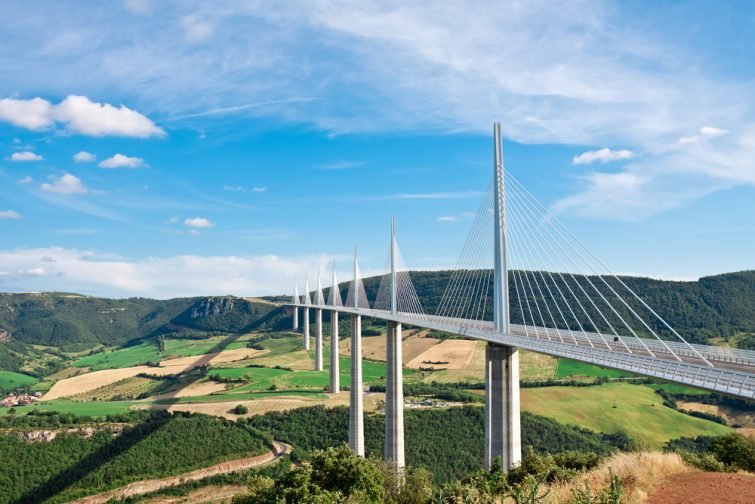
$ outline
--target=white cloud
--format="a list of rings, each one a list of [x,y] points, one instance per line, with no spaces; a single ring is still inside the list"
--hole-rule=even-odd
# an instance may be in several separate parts
[[[42,156],[30,151],[23,151],[21,152],[16,152],[6,159],[16,162],[21,162],[40,161],[44,159]]]
[[[190,41],[200,41],[205,39],[211,35],[213,31],[213,27],[211,23],[196,14],[192,14],[184,17],[181,24],[184,31],[185,38]]]
[[[196,217],[194,218],[189,218],[185,219],[184,224],[185,226],[196,229],[201,228],[209,228],[214,227],[214,223],[209,220],[205,218]]]
[[[80,151],[73,156],[74,162],[85,163],[94,162],[96,159],[96,155],[85,151]]]
[[[27,184],[31,184],[33,182],[33,178],[30,176],[24,176],[24,177],[18,180],[18,183],[23,185]]]
[[[15,290],[38,291],[64,290],[92,295],[126,297],[141,296],[160,298],[212,295],[256,296],[292,292],[294,279],[299,279],[301,290],[304,278],[310,276],[310,285],[314,284],[313,274],[319,266],[327,272],[333,257],[322,255],[284,257],[273,255],[249,256],[207,256],[185,255],[131,259],[112,254],[102,254],[89,251],[52,247],[44,248],[0,250],[0,280],[0,290]],[[339,257],[345,266],[349,264],[349,257]],[[348,278],[348,271],[339,272],[339,277]],[[40,257],[47,257],[52,261],[40,262]]]
[[[165,224],[174,224],[178,222],[179,220],[180,219],[176,216],[173,216],[162,222]]]
[[[143,159],[135,157],[131,157],[118,153],[113,156],[100,162],[98,166],[102,168],[106,168],[110,169],[115,168],[138,168],[144,166],[145,164]]]
[[[0,121],[8,122],[16,126],[35,131],[46,129],[53,125],[53,121],[51,117],[52,104],[46,100],[39,97],[27,100],[22,100],[10,98],[0,99]]]
[[[716,137],[725,135],[729,133],[729,131],[725,129],[714,127],[709,126],[705,126],[700,129],[700,133],[705,136],[710,137]]]
[[[5,219],[10,219],[17,220],[22,218],[21,214],[15,211],[11,210],[6,210],[8,211],[0,211],[0,220]]]
[[[259,193],[264,192],[268,189],[265,187],[253,187],[251,190],[251,192]]]
[[[50,177],[51,183],[44,183],[40,186],[43,191],[69,195],[74,194],[86,194],[88,191],[79,178],[66,172],[65,174],[59,177]]]
[[[228,191],[243,191],[245,190],[243,186],[233,186],[225,185],[227,186],[223,186],[223,190]]]
[[[439,218],[438,216],[438,221],[443,222],[455,222],[459,220],[459,218],[455,216],[440,216]]]
[[[578,155],[573,157],[572,163],[576,165],[587,164],[591,164],[595,162],[606,163],[619,160],[625,160],[632,159],[635,155],[632,151],[626,150],[614,150],[607,148],[603,148],[595,151],[587,151]]]
[[[725,129],[709,126],[704,126],[699,129],[699,135],[688,136],[684,136],[678,139],[678,143],[683,144],[694,144],[699,142],[708,138],[713,138],[722,136],[726,135],[730,132]]]
[[[110,104],[93,102],[86,96],[70,95],[60,103],[55,105],[39,97],[27,100],[11,98],[0,99],[0,121],[5,121],[20,127],[36,131],[50,129],[56,122],[64,125],[68,131],[96,137],[107,136],[116,136],[145,138],[154,136],[163,137],[166,132],[147,117],[123,105],[117,107]]]

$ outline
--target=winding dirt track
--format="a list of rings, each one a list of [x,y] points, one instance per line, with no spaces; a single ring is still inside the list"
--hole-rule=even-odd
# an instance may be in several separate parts
[[[113,500],[119,500],[129,497],[149,493],[190,481],[203,479],[211,476],[249,469],[274,462],[291,451],[291,447],[284,443],[273,440],[273,450],[262,455],[223,462],[212,466],[169,477],[150,480],[137,481],[117,489],[83,498],[72,502],[76,504],[104,504]]]

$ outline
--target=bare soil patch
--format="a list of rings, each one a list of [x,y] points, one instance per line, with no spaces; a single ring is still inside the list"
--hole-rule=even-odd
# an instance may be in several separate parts
[[[213,466],[192,471],[175,476],[158,479],[138,481],[118,489],[77,500],[72,502],[79,504],[104,504],[113,500],[121,500],[129,497],[153,492],[167,487],[174,486],[189,481],[195,481],[219,474],[223,474],[246,469],[266,464],[275,461],[291,449],[288,445],[274,441],[274,447],[273,451],[260,455],[220,463]]]
[[[143,504],[195,504],[226,502],[230,502],[235,495],[242,493],[248,492],[248,487],[237,485],[211,485],[192,491],[187,495],[181,496],[162,496],[140,500]]]
[[[707,503],[730,504],[750,504],[755,502],[755,476],[742,473],[692,473],[673,476],[653,490],[646,502],[650,504],[687,504]]]
[[[468,369],[478,342],[469,340],[457,340],[449,339],[432,346],[410,361],[407,366],[411,368],[417,369],[421,367],[425,368],[444,369]]]
[[[160,376],[177,374],[198,366],[209,364],[225,363],[248,358],[268,352],[247,348],[241,348],[196,356],[179,358],[162,361],[159,367],[145,366],[137,366],[126,368],[102,370],[84,374],[61,380],[54,384],[48,392],[43,396],[42,400],[50,400],[74,395],[89,391],[144,373]]]

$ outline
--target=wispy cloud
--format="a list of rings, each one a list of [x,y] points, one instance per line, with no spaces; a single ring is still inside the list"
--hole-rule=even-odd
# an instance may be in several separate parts
[[[17,220],[22,218],[21,214],[15,211],[11,210],[7,210],[5,211],[0,211],[0,220],[2,219]]]
[[[255,296],[292,291],[295,278],[301,282],[320,267],[325,271],[334,256],[322,255],[311,255],[286,257],[274,255],[252,256],[220,256],[178,255],[138,259],[122,257],[116,254],[98,253],[92,251],[53,247],[0,250],[0,290],[8,290],[21,285],[24,290],[62,290],[94,295],[123,297],[138,296],[165,298],[182,296],[221,295]],[[349,258],[339,257],[347,265]],[[310,286],[314,279],[310,277]]]
[[[350,161],[343,160],[321,165],[316,167],[316,169],[321,170],[346,170],[361,167],[367,164],[363,161]]]
[[[30,176],[25,176],[23,177],[17,181],[19,183],[17,184],[25,185],[33,183],[33,178]]]

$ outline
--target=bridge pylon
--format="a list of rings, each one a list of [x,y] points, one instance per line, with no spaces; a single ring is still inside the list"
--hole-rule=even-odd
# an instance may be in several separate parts
[[[519,383],[519,356],[517,347],[500,345],[488,342],[486,350],[485,369],[486,390],[485,433],[485,443],[484,462],[486,468],[490,468],[496,458],[500,457],[503,468],[506,472],[521,462],[520,398]],[[500,123],[494,123],[494,302],[493,319],[495,332],[502,335],[508,335],[510,331],[510,322],[508,286],[508,271],[506,259],[506,213],[505,184]]]
[[[403,388],[402,335],[401,322],[389,321],[387,325],[386,366],[385,449],[385,459],[393,463],[399,472],[402,472],[405,465],[404,448]],[[391,233],[390,313],[395,316],[398,312],[397,299],[396,246],[396,233],[395,218],[392,218]]]
[[[311,300],[309,290],[308,280],[305,278],[305,287],[303,307],[303,330],[304,348],[307,352],[310,348],[310,310]]]
[[[340,393],[339,346],[339,315],[338,311],[334,309],[331,313],[331,335],[330,368],[330,386],[329,388],[331,393]],[[333,264],[332,285],[330,295],[330,304],[335,308],[339,306],[340,298],[338,291],[338,285],[336,273],[336,264],[334,259]]]
[[[361,325],[361,315],[352,313],[351,320],[352,324],[351,343],[350,407],[349,412],[349,446],[359,456],[365,456],[364,445],[363,397],[362,356]],[[357,248],[355,247],[354,254],[352,294],[354,310],[360,308],[359,272],[357,258]]]

